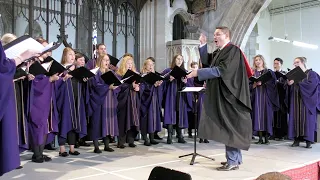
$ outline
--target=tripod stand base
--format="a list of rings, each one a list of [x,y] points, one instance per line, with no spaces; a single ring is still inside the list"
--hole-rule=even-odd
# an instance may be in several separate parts
[[[179,158],[190,156],[192,156],[192,158],[190,164],[191,165],[193,165],[195,160],[196,156],[201,156],[201,157],[209,159],[215,161],[215,160],[216,159],[212,158],[196,153],[192,153],[188,154],[179,156]]]

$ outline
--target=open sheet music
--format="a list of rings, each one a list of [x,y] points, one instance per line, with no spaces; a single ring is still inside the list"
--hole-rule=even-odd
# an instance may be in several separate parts
[[[44,46],[31,37],[27,35],[24,35],[7,44],[4,46],[3,46],[7,58],[12,59],[16,57],[24,52],[29,49],[35,50],[41,52],[39,53],[44,53],[51,50],[55,49],[57,47],[55,47],[53,42],[44,47]]]
[[[199,92],[205,89],[204,87],[186,87],[180,92]]]

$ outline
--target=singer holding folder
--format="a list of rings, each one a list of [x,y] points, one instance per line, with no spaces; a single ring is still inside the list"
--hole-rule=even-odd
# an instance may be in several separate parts
[[[238,47],[230,43],[230,37],[231,33],[228,27],[217,27],[214,33],[214,39],[218,52],[213,59],[210,67],[199,69],[190,73],[187,77],[190,78],[198,76],[199,80],[206,80],[206,97],[204,100],[204,108],[202,112],[199,127],[199,137],[202,138],[211,139],[226,145],[226,156],[227,162],[222,162],[222,166],[216,169],[220,171],[224,171],[237,170],[242,162],[242,157],[240,149],[244,150],[248,150],[250,146],[252,134],[252,122],[250,116],[251,108],[249,84],[249,80],[248,77],[252,76],[252,72],[244,55]]]
[[[6,173],[19,167],[20,165],[19,149],[18,142],[18,133],[17,124],[16,109],[14,93],[13,80],[14,75],[16,71],[16,66],[20,64],[25,60],[31,57],[40,55],[36,51],[28,50],[19,55],[13,59],[9,59],[7,58],[3,48],[2,43],[0,43],[0,81],[3,84],[0,88],[0,107],[2,108],[0,112],[0,138],[0,146],[2,147],[0,150],[0,176]]]
[[[102,138],[104,143],[104,151],[111,152],[115,151],[109,146],[110,141],[110,137],[118,136],[119,134],[117,111],[118,99],[117,99],[120,88],[112,84],[106,84],[104,80],[105,75],[109,72],[116,77],[113,71],[109,69],[110,61],[108,54],[100,54],[97,60],[97,65],[99,68],[96,75],[88,81],[91,83],[90,92],[90,96],[88,106],[88,115],[90,118],[89,128],[90,136],[93,141],[94,145],[94,153],[103,153],[99,148],[98,140]],[[110,79],[110,76],[106,76],[107,79]]]
[[[319,94],[318,90],[319,86],[319,76],[316,72],[311,69],[306,69],[306,58],[302,57],[297,57],[294,62],[295,69],[290,71],[294,71],[298,67],[300,67],[302,71],[306,74],[305,78],[301,81],[296,80],[293,78],[300,78],[298,77],[288,77],[287,84],[289,86],[285,86],[288,95],[285,101],[289,108],[288,134],[288,139],[294,139],[294,143],[290,146],[295,147],[299,146],[301,141],[306,141],[306,148],[311,148],[311,143],[315,140],[314,134],[317,122],[317,114],[316,109],[318,104],[319,98]]]
[[[261,55],[257,55],[253,58],[254,60],[253,65],[254,75],[258,80],[251,80],[255,78],[250,78],[250,85],[252,108],[252,115],[251,113],[253,124],[253,128],[254,134],[259,136],[259,141],[255,144],[269,144],[269,136],[273,136],[273,122],[274,112],[280,109],[278,92],[276,86],[276,76],[274,72],[266,67],[265,58]],[[263,143],[263,137],[264,136],[265,140]]]

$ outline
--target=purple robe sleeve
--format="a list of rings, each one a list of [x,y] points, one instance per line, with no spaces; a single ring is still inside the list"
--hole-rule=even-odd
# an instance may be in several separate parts
[[[314,110],[317,106],[318,105],[318,101],[319,89],[318,91],[319,85],[319,78],[317,77],[317,73],[313,71],[310,71],[305,79],[299,83],[298,84],[299,88],[300,86],[300,91],[303,101],[305,105],[310,111],[311,112],[315,112]]]
[[[0,91],[0,107],[2,107],[1,111],[0,112],[0,122],[6,112],[6,104],[9,100],[11,92],[13,89],[5,85],[8,85],[13,84],[13,79],[15,72],[16,68],[15,63],[13,60],[7,59],[5,54],[1,42],[0,45],[0,54],[1,52],[0,57],[0,81],[2,85],[1,84]]]

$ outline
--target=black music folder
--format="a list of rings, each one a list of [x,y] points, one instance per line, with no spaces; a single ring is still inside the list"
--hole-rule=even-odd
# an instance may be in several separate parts
[[[71,75],[78,80],[82,82],[83,82],[83,79],[86,78],[90,78],[95,76],[95,74],[91,72],[91,71],[84,67],[81,67],[77,68],[67,74]]]
[[[307,77],[306,73],[302,71],[302,69],[298,66],[287,73],[286,76],[288,80],[294,80],[295,83],[297,83],[301,81],[305,78]]]
[[[34,39],[28,35],[24,35],[3,46],[5,53],[7,58],[12,59],[16,57],[24,52],[29,49],[37,50],[38,51],[42,54],[53,50],[59,47],[59,44],[54,44],[53,42],[44,47],[41,43],[38,42]]]
[[[287,79],[286,74],[282,73],[278,71],[275,71],[275,74],[277,79],[282,78],[286,80]]]
[[[132,84],[133,82],[140,83],[142,78],[139,74],[136,73],[129,69],[128,69],[124,76],[123,76],[122,80],[125,80],[125,83]]]
[[[17,69],[16,70],[16,71],[14,75],[14,79],[16,79],[20,78],[24,76],[27,76],[27,73],[21,68]]]
[[[268,70],[269,71],[263,74],[259,77],[253,77],[253,76],[249,78],[250,81],[257,82],[261,81],[262,85],[263,84],[267,82],[273,78],[271,72]]]
[[[31,65],[29,69],[29,73],[35,76],[37,75],[41,75],[43,74],[47,76],[51,76],[55,74],[59,74],[64,72],[66,69],[58,62],[54,60],[51,61],[46,63],[40,64],[40,62],[36,61]]]
[[[188,72],[177,66],[175,66],[170,73],[170,75],[174,77],[176,79],[180,79],[185,77],[192,72],[190,71],[188,71]]]
[[[49,71],[45,74],[48,76],[51,76],[58,73],[59,74],[63,73],[66,70],[63,65],[62,65],[58,62],[55,60],[53,60],[49,62],[48,65],[49,65],[48,68],[45,68]],[[46,63],[43,63],[45,64],[42,64],[43,67]]]
[[[101,76],[101,77],[107,85],[109,85],[113,84],[114,86],[118,86],[122,84],[125,80],[126,79],[122,80],[119,80],[115,74],[111,71],[109,71],[107,72],[102,75]]]
[[[29,68],[29,73],[35,76],[39,75],[43,75],[47,73],[48,71],[37,61],[35,61]]]
[[[108,55],[110,60],[110,64],[114,66],[115,68],[120,60],[114,57],[109,54]]]
[[[143,81],[147,83],[152,85],[156,83],[154,82],[160,81],[165,79],[158,73],[155,73],[151,72],[147,74],[142,77]]]

